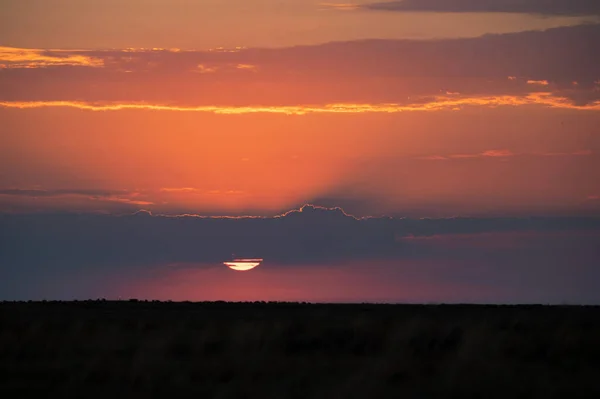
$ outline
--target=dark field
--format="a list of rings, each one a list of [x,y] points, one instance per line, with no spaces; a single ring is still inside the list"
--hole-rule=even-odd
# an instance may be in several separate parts
[[[57,397],[105,398],[112,396],[223,398],[587,398],[600,398],[600,307],[495,306],[323,305],[273,303],[198,303],[112,302],[0,303],[0,395],[5,398],[24,397],[29,394]]]

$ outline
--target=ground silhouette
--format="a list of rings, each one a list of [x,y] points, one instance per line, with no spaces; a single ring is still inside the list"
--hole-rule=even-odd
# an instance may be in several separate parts
[[[151,397],[256,398],[600,398],[600,307],[552,306],[386,305],[359,304],[349,305],[259,302],[249,303],[177,303],[133,300],[112,302],[100,300],[72,302],[7,302],[0,304],[0,395],[7,397],[34,395],[69,397],[104,398],[111,394]]]

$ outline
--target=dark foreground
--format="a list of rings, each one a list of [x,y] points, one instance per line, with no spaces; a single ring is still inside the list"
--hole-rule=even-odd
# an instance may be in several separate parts
[[[10,398],[32,394],[55,397],[107,398],[118,397],[279,398],[600,398],[600,307],[483,306],[336,305],[121,302],[98,302],[0,303],[0,396]]]

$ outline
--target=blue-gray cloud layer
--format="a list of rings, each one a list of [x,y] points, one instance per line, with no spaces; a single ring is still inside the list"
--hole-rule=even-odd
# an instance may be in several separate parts
[[[40,297],[44,293],[51,297],[92,296],[98,285],[92,281],[85,291],[75,277],[108,276],[115,278],[148,273],[175,264],[219,265],[233,257],[265,258],[264,267],[323,267],[358,262],[368,269],[371,262],[387,262],[391,265],[390,276],[397,274],[395,263],[409,260],[436,263],[432,270],[417,270],[418,274],[448,281],[478,279],[497,281],[500,288],[505,278],[518,282],[520,275],[530,283],[537,279],[559,284],[556,272],[577,279],[573,288],[600,276],[600,218],[572,217],[542,218],[465,218],[436,219],[352,218],[339,209],[316,208],[308,206],[283,216],[270,218],[214,218],[153,216],[146,212],[123,216],[83,214],[5,214],[0,216],[0,271],[3,277],[0,285],[1,299]],[[498,246],[494,235],[487,241],[469,239],[483,233],[509,233],[518,235]],[[593,292],[582,288],[581,298],[593,298]],[[467,237],[466,241],[444,241],[458,235]],[[536,287],[524,287],[522,294],[531,288],[535,292]],[[473,276],[472,267],[480,270]]]
[[[84,263],[113,263],[132,262],[140,264],[170,262],[221,262],[230,258],[233,253],[240,257],[260,257],[279,264],[287,264],[344,260],[404,257],[406,253],[402,241],[403,237],[424,237],[436,235],[517,232],[589,231],[600,232],[600,218],[584,217],[476,218],[414,219],[384,217],[355,219],[338,208],[334,209],[306,206],[300,211],[293,211],[279,217],[252,217],[232,218],[184,216],[154,216],[144,211],[125,216],[88,214],[19,214],[1,216],[1,235],[0,259],[3,264],[44,262],[49,259],[58,260],[62,257]]]

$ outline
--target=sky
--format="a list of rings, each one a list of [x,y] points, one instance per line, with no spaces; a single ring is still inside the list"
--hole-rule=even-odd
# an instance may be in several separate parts
[[[129,298],[175,300],[278,300],[336,302],[600,303],[600,168],[600,2],[593,0],[429,0],[329,2],[306,0],[0,0],[0,299],[54,299]],[[231,270],[223,262],[259,258],[258,266],[248,271]]]

